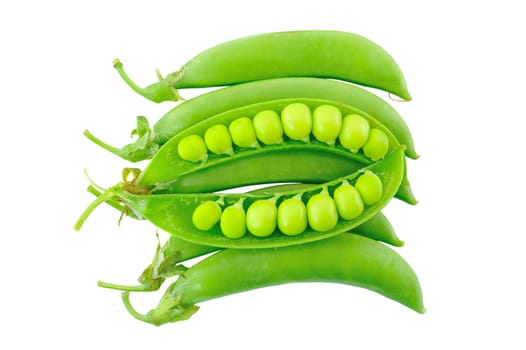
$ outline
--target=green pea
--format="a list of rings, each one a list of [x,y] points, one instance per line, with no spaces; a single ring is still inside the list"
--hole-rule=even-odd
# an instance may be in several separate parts
[[[336,226],[338,219],[337,209],[334,201],[328,193],[322,192],[311,197],[307,203],[307,211],[308,223],[313,230],[321,232],[328,231]]]
[[[232,139],[235,144],[240,147],[257,147],[258,143],[257,143],[255,131],[252,122],[248,117],[242,117],[235,120],[230,124],[229,129]]]
[[[340,133],[342,124],[342,117],[341,113],[339,109],[331,105],[320,105],[314,110],[313,115],[313,128],[312,132],[316,139],[322,142],[333,143],[336,139]]]
[[[194,134],[185,137],[179,142],[178,147],[178,153],[180,157],[184,160],[194,162],[205,161],[207,157],[207,150],[206,145],[203,139],[198,135]]]
[[[258,139],[262,142],[267,145],[281,143],[283,135],[283,129],[279,115],[275,111],[271,110],[265,110],[256,114],[253,120],[253,124]]]
[[[194,211],[192,217],[192,221],[195,227],[201,230],[205,231],[209,230],[220,220],[221,216],[221,209],[217,202],[211,201],[205,201],[198,206]]]
[[[312,119],[311,112],[308,106],[302,103],[292,103],[287,106],[282,110],[281,117],[283,128],[285,133],[290,139],[295,140],[307,140],[312,130]]]
[[[258,200],[251,204],[247,211],[246,219],[248,231],[255,236],[260,237],[266,237],[270,235],[275,231],[277,222],[277,208],[273,201],[267,200]]]
[[[340,135],[339,140],[343,147],[344,147],[355,153],[365,144],[369,136],[370,126],[367,120],[361,116],[356,114],[352,114],[344,117],[343,121]]]
[[[372,128],[367,141],[363,147],[363,151],[365,155],[373,161],[377,161],[384,158],[388,151],[389,147],[389,140],[387,135],[381,130],[376,128]]]
[[[356,180],[355,186],[366,205],[372,205],[379,201],[382,195],[383,190],[383,186],[381,180],[377,175],[370,171],[367,171]]]
[[[360,216],[363,212],[364,208],[364,204],[360,195],[359,191],[353,186],[348,183],[344,183],[337,188],[334,193],[334,198],[338,212],[341,217],[346,220],[351,220],[356,218]]]
[[[206,145],[211,152],[218,154],[232,154],[232,141],[228,129],[225,125],[219,124],[211,127],[207,130],[204,137]]]
[[[307,213],[305,205],[300,199],[296,198],[290,198],[283,201],[280,205],[278,209],[277,216],[277,220],[280,231],[286,235],[291,236],[297,235],[305,231],[307,226]]]
[[[220,220],[220,225],[221,231],[226,237],[234,239],[241,238],[245,234],[246,230],[246,217],[245,212],[242,205],[240,203],[230,206],[223,210]]]

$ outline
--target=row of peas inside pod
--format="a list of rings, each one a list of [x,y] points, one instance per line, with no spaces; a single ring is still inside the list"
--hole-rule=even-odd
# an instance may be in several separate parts
[[[135,176],[107,189],[92,182],[89,190],[96,198],[75,224],[77,231],[98,205],[104,202],[133,219],[150,221],[154,226],[171,235],[164,246],[159,245],[153,260],[140,276],[138,287],[99,282],[99,286],[125,291],[122,297],[127,310],[137,319],[157,325],[187,319],[199,309],[198,303],[223,296],[262,287],[294,282],[317,281],[346,284],[369,289],[421,313],[425,312],[419,281],[410,265],[396,252],[380,241],[397,246],[403,245],[382,210],[394,196],[411,204],[416,204],[407,176],[406,155],[416,158],[411,134],[405,122],[389,104],[358,86],[363,85],[392,93],[410,101],[404,78],[397,64],[384,49],[364,37],[350,33],[331,31],[295,31],[263,34],[219,44],[199,54],[177,71],[143,89],[130,80],[119,60],[114,61],[115,68],[132,89],[152,101],[181,100],[178,89],[221,86],[218,90],[182,102],[166,114],[152,130],[145,119],[138,119],[137,142],[121,149],[113,148],[86,132],[87,137],[112,153],[132,161],[150,159],[144,169],[125,170],[127,176],[131,171]],[[168,288],[156,308],[144,314],[134,309],[128,292],[159,289],[165,280],[175,276],[176,280]],[[245,185],[264,185],[262,189],[246,193],[235,189]],[[205,259],[189,267],[182,265],[185,260],[201,256]],[[336,50],[338,54],[326,55],[324,50]],[[287,49],[290,55],[277,55]],[[274,86],[271,94],[264,87]],[[327,78],[341,80],[331,84]],[[177,120],[178,111],[186,115]]]
[[[364,155],[373,161],[381,159],[386,155],[389,148],[389,139],[385,132],[378,128],[371,127],[367,119],[358,114],[350,114],[342,117],[342,111],[332,104],[321,104],[312,111],[307,104],[299,102],[292,102],[284,107],[280,114],[274,110],[270,109],[263,110],[250,117],[240,117],[230,122],[229,126],[222,124],[216,124],[207,129],[203,137],[196,134],[188,135],[180,141],[178,148],[179,155],[182,159],[193,162],[206,160],[209,153],[231,155],[233,151],[233,144],[238,147],[253,148],[263,145],[274,145],[284,142],[284,136],[290,141],[300,141],[309,142],[312,136],[317,141],[333,145],[338,141],[340,145],[355,153],[361,149]],[[278,107],[278,103],[274,102],[274,108]]]

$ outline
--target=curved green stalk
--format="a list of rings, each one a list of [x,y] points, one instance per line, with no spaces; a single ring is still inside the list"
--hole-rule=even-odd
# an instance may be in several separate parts
[[[123,68],[122,62],[117,57],[113,62],[114,67],[122,78],[130,88],[132,88],[135,92],[144,97],[158,103],[165,101],[178,101],[182,99],[174,85],[180,75],[176,73],[170,75],[165,78],[162,78],[159,73],[157,74],[160,81],[157,83],[152,84],[144,88],[139,87],[127,74]]]

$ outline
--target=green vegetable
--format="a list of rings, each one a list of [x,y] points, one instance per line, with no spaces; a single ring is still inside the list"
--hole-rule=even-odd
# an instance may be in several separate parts
[[[390,92],[406,100],[411,100],[403,75],[397,63],[383,48],[366,38],[348,32],[312,30],[268,33],[241,38],[223,43],[208,49],[189,60],[180,70],[163,78],[158,74],[160,81],[142,89],[132,82],[123,69],[123,65],[117,58],[114,62],[114,66],[128,85],[139,94],[155,102],[181,99],[176,89],[223,86],[258,80],[283,77],[313,77],[332,78],[371,87]]]
[[[356,86],[336,81],[316,78],[294,77],[256,81],[227,87],[203,94],[176,106],[166,114],[151,128],[144,117],[137,117],[137,126],[133,133],[139,137],[136,141],[119,149],[111,146],[98,139],[87,130],[83,133],[92,141],[109,151],[127,160],[135,162],[151,158],[158,151],[160,147],[178,133],[187,128],[214,116],[238,108],[273,100],[292,98],[311,98],[337,102],[351,106],[374,118],[388,129],[401,144],[407,147],[406,154],[415,160],[418,156],[414,148],[413,139],[407,124],[394,108],[378,96]]]
[[[371,239],[351,234],[341,234],[334,237],[314,242],[284,247],[252,250],[227,249],[212,255],[189,268],[166,291],[156,308],[143,315],[136,311],[131,305],[128,292],[123,292],[123,301],[129,312],[139,320],[157,325],[185,320],[198,310],[197,304],[213,299],[254,289],[296,282],[325,282],[345,284],[365,288],[398,302],[420,313],[425,312],[420,284],[415,273],[408,263],[392,249]]]
[[[405,167],[403,150],[401,147],[382,160],[347,176],[301,191],[285,192],[273,195],[265,194],[236,194],[232,193],[222,194],[205,193],[183,194],[166,194],[156,195],[134,194],[127,191],[127,183],[120,184],[108,190],[94,201],[81,216],[75,225],[75,229],[80,229],[83,223],[93,210],[101,203],[109,199],[122,201],[138,217],[144,217],[160,228],[183,239],[200,244],[222,247],[251,248],[275,247],[306,242],[326,238],[350,230],[368,220],[378,213],[391,199],[396,192],[401,182]],[[365,208],[361,216],[353,220],[345,220],[340,218],[334,228],[324,232],[317,232],[316,228],[309,227],[301,234],[292,236],[276,233],[262,238],[251,235],[243,235],[244,223],[243,217],[246,209],[252,203],[260,199],[280,198],[284,199],[300,195],[308,202],[309,198],[326,189],[331,192],[345,181],[352,183],[361,178],[365,172],[375,174],[382,183],[383,189],[381,198],[372,205]],[[224,203],[225,208],[222,215],[220,229],[216,226],[206,232],[197,230],[192,221],[193,213],[200,204],[207,201],[212,201]],[[238,208],[238,213],[223,224],[223,218],[226,214],[228,209],[235,204]]]

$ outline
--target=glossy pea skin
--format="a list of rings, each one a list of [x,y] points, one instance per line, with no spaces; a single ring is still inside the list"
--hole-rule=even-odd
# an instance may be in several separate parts
[[[365,155],[373,161],[377,161],[384,158],[388,151],[389,147],[389,140],[386,134],[382,131],[376,128],[371,128],[369,136],[367,142],[363,146],[363,151]]]
[[[196,228],[204,231],[209,230],[220,220],[221,214],[221,208],[216,202],[212,201],[205,201],[198,206],[194,211],[192,215],[192,221]]]
[[[341,131],[339,138],[339,140],[342,146],[348,149],[352,152],[355,153],[366,143],[369,136],[370,128],[369,122],[361,116],[356,114],[351,114],[344,117],[343,119]]]
[[[312,130],[312,117],[310,108],[306,105],[302,103],[291,103],[284,108],[281,113],[281,120],[285,134],[292,140],[308,140],[310,134]]]
[[[206,160],[207,154],[207,148],[205,142],[199,135],[194,134],[185,137],[179,142],[177,150],[179,155],[182,159],[187,161],[194,162],[202,161]]]
[[[244,236],[246,232],[246,215],[242,205],[238,204],[235,204],[224,209],[220,219],[220,225],[221,231],[225,236],[229,238],[234,239],[240,238]]]
[[[329,105],[320,105],[314,110],[313,115],[313,125],[312,132],[314,136],[318,141],[330,143],[334,143],[334,142],[340,133],[342,125],[342,117],[341,113],[339,109],[333,106]]]
[[[313,196],[308,200],[306,208],[307,208],[307,214],[309,226],[314,230],[320,232],[328,231],[335,227],[338,221],[338,214],[335,202],[328,193],[323,192]]]
[[[370,171],[367,171],[356,180],[355,186],[363,200],[366,205],[372,205],[379,201],[382,195],[383,191],[383,186],[381,180],[377,175]]]
[[[336,188],[333,196],[335,201],[339,216],[346,220],[351,220],[356,218],[360,216],[363,212],[364,208],[364,204],[360,195],[359,191],[353,186],[347,183],[345,183]]]
[[[283,129],[279,115],[275,111],[271,110],[263,110],[265,111],[258,112],[253,119],[253,123],[257,138],[266,145],[269,145],[281,143],[283,140]]]
[[[157,307],[143,316],[132,308],[127,294],[122,295],[128,310],[139,320],[157,325],[188,319],[197,309],[195,305],[205,301],[260,288],[296,282],[325,282],[346,284],[368,289],[404,305],[420,313],[425,313],[421,287],[417,275],[411,267],[396,251],[385,245],[372,239],[352,234],[341,234],[336,236],[308,243],[283,247],[251,250],[245,249],[227,249],[211,255],[197,263],[185,271],[184,278],[178,278],[165,292]]]
[[[308,222],[307,219],[307,210],[305,204],[298,198],[290,198],[283,201],[278,207],[277,220],[279,230],[284,234],[290,236],[294,236],[304,232],[307,227]]]
[[[230,123],[229,129],[232,139],[235,144],[240,147],[250,148],[255,147],[258,145],[254,128],[251,120],[247,117],[243,117],[235,120]]]
[[[246,224],[249,232],[256,237],[266,237],[270,235],[275,231],[277,223],[277,208],[273,201],[262,199],[263,200],[258,200],[250,205],[247,211],[246,218]]]
[[[206,131],[204,137],[207,148],[212,152],[216,154],[232,154],[232,142],[228,128],[225,125],[219,124],[211,127]]]

